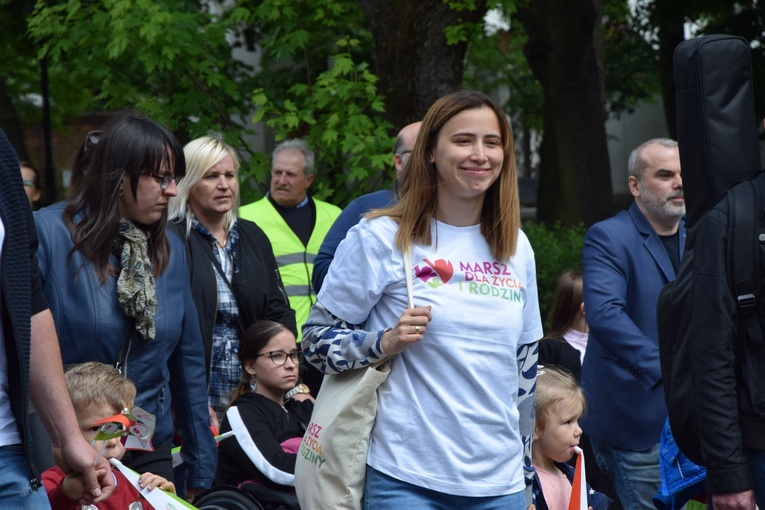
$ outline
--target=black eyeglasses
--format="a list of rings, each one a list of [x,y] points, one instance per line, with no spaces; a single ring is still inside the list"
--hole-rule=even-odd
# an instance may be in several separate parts
[[[301,351],[297,350],[290,351],[289,353],[280,350],[278,351],[271,351],[259,354],[254,357],[258,357],[268,355],[273,363],[277,366],[281,366],[285,365],[288,358],[295,364],[299,365],[301,361],[303,356]]]
[[[147,172],[141,172],[141,175],[145,175],[153,178],[160,182],[160,186],[161,190],[166,190],[169,185],[171,180],[175,181],[176,185],[179,183],[180,177],[177,177],[172,174],[168,173],[161,175],[157,175]]]
[[[25,187],[36,188],[36,185],[34,181],[28,180],[23,180],[22,182]]]

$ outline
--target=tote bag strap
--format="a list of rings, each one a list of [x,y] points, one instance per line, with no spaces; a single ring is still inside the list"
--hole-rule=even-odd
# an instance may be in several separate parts
[[[404,259],[404,268],[406,275],[407,294],[408,300],[408,308],[414,308],[413,294],[412,271],[412,249],[410,244],[408,249],[403,253]]]
[[[408,308],[414,308],[413,288],[412,273],[412,250],[411,246],[403,252],[405,277],[407,289]],[[382,366],[389,362],[398,355],[394,354],[380,362],[379,362],[374,366]]]

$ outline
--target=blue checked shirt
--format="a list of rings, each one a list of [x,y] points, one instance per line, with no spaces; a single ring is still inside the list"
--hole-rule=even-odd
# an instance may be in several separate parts
[[[217,308],[213,336],[210,384],[208,392],[208,403],[216,412],[220,421],[228,405],[232,393],[239,383],[241,367],[238,357],[239,337],[239,313],[235,296],[219,271],[214,266],[217,282]],[[209,238],[213,243],[213,252],[230,283],[232,276],[239,268],[235,265],[239,234],[237,224],[229,231],[225,247],[221,247],[210,232],[194,218],[191,227]]]

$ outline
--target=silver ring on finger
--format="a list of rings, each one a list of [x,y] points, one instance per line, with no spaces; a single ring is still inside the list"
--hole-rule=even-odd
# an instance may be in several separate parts
[[[415,328],[415,334],[419,334],[420,330],[420,326],[418,325],[416,325]]]

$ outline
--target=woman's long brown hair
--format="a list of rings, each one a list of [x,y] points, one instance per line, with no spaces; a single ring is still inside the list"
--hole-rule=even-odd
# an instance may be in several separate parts
[[[112,245],[117,235],[120,218],[118,205],[123,176],[130,177],[130,189],[123,189],[124,194],[130,192],[136,199],[139,176],[143,173],[160,174],[164,168],[178,178],[185,176],[185,161],[182,146],[171,132],[157,122],[133,112],[128,112],[117,116],[107,125],[94,149],[93,155],[63,213],[64,220],[71,233],[74,245],[68,257],[78,250],[93,264],[101,281],[117,270],[109,264]],[[156,277],[166,269],[169,260],[170,248],[165,233],[168,213],[165,209],[160,220],[150,225],[136,225],[147,233],[148,241],[148,253],[153,266],[153,272]]]
[[[552,305],[549,317],[550,319],[551,328],[545,338],[559,338],[574,325],[579,318],[580,308],[583,301],[583,285],[582,272],[570,270],[561,274],[556,281]]]
[[[431,221],[436,217],[438,177],[435,165],[431,160],[441,128],[453,117],[465,110],[488,107],[496,114],[499,124],[504,156],[499,176],[486,192],[481,215],[481,232],[488,243],[495,258],[499,260],[509,260],[515,252],[520,221],[520,211],[516,165],[512,132],[504,112],[487,96],[479,91],[461,90],[442,97],[433,104],[423,120],[414,148],[400,179],[399,199],[396,204],[388,208],[371,211],[366,217],[391,216],[399,225],[396,241],[397,246],[402,252],[408,249],[412,242],[425,245],[432,244]]]

